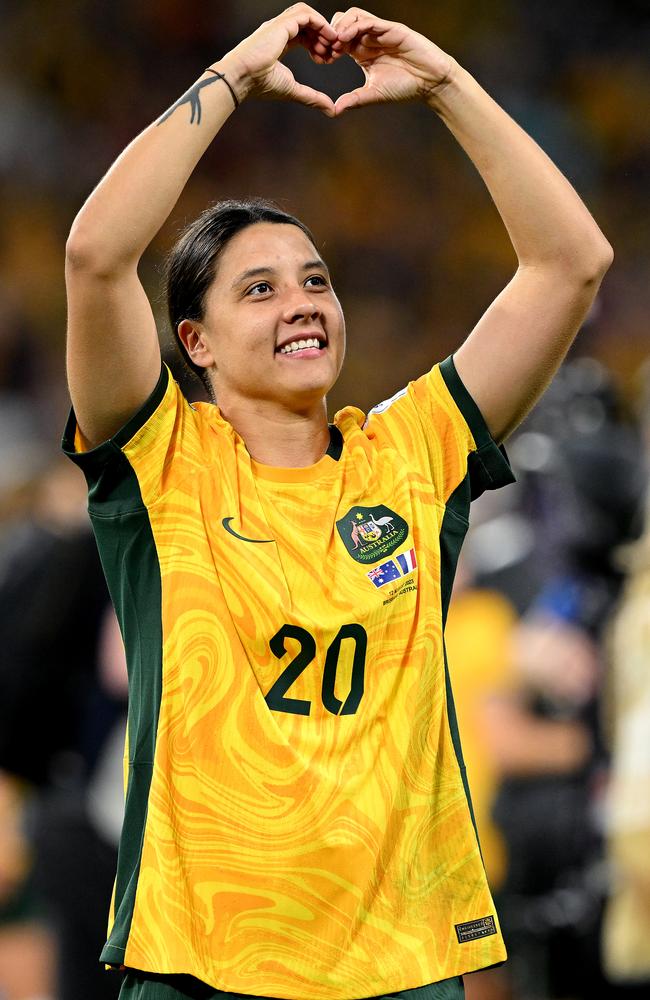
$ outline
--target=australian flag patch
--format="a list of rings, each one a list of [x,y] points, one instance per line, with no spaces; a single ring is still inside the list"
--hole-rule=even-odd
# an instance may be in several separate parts
[[[372,569],[366,574],[375,587],[380,588],[386,584],[400,578],[401,575],[400,570],[394,560],[391,559]]]

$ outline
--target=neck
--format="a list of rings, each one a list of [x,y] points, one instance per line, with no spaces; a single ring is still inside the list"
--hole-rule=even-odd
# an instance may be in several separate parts
[[[273,466],[298,468],[313,465],[321,459],[327,450],[330,440],[325,398],[312,407],[300,413],[284,409],[276,404],[258,400],[233,403],[219,401],[220,412],[242,438],[251,457],[260,463]]]

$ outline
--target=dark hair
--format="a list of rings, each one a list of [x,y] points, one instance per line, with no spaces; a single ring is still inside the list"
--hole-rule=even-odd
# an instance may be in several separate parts
[[[178,334],[178,326],[183,319],[200,320],[204,317],[205,296],[214,279],[219,258],[233,237],[247,227],[262,222],[297,225],[315,246],[314,236],[305,224],[273,203],[260,199],[228,200],[215,203],[201,213],[183,232],[168,254],[165,270],[165,286],[169,319],[175,340],[186,363],[212,395],[207,371],[191,361]]]

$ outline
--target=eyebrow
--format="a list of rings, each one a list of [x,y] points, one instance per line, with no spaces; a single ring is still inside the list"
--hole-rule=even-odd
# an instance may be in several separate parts
[[[264,275],[277,275],[276,269],[270,266],[261,266],[255,268],[249,269],[237,276],[230,287],[235,288],[251,278],[258,277]],[[330,273],[323,259],[317,258],[301,264],[301,271],[307,271],[317,269]]]

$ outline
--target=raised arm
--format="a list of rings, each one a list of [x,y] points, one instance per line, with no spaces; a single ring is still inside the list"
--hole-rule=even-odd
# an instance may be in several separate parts
[[[308,5],[299,3],[264,24],[197,80],[175,103],[124,150],[83,206],[73,224],[66,247],[66,281],[68,306],[67,365],[70,393],[81,433],[90,447],[108,438],[139,408],[152,391],[160,373],[160,354],[153,313],[137,274],[140,257],[169,215],[197,162],[239,102],[252,95],[267,95],[308,104],[332,116],[335,108],[329,97],[296,82],[289,69],[277,61],[290,46],[304,44],[316,62],[327,61],[338,36],[325,19]]]
[[[365,71],[366,84],[336,101],[336,113],[371,103],[423,99],[441,118],[479,170],[509,234],[520,264],[514,277],[489,308],[454,357],[459,374],[481,410],[494,437],[500,441],[520,422],[550,381],[586,315],[612,259],[612,249],[571,185],[532,139],[506,114],[465,70],[429,40],[404,25],[386,21],[358,8],[334,16],[333,22],[346,49]]]

